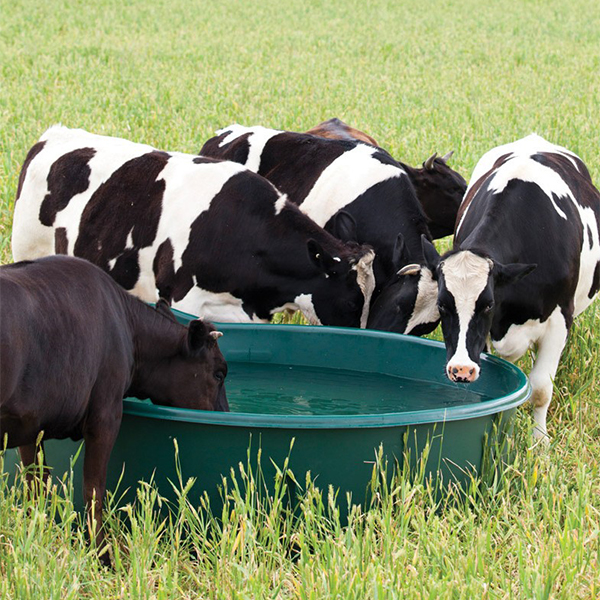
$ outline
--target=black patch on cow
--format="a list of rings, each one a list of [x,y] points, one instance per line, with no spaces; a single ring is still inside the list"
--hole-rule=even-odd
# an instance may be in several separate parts
[[[65,227],[60,227],[55,229],[54,233],[55,241],[55,254],[68,254],[68,242],[67,231]]]
[[[31,162],[44,147],[46,143],[45,141],[41,141],[36,143],[29,151],[27,155],[21,170],[19,177],[16,198],[15,203],[19,199],[24,181],[27,174],[28,167]]]
[[[172,302],[174,295],[174,291],[176,287],[176,275],[174,267],[174,248],[169,238],[162,242],[159,246],[153,262],[153,270],[155,277],[157,289],[160,297]],[[178,289],[178,300],[182,299],[191,288],[193,282],[190,279],[188,289]]]
[[[591,208],[597,211],[598,204],[600,203],[600,194],[594,186],[587,168],[581,160],[576,157],[572,157],[573,161],[578,165],[578,169],[575,168],[571,159],[562,154],[542,152],[531,156],[531,159],[553,170],[559,175],[568,186],[576,200],[581,206]]]
[[[220,160],[208,157],[200,156],[198,156],[193,159],[193,163],[198,164],[212,164],[219,161]]]
[[[97,152],[92,148],[82,148],[64,154],[51,165],[47,179],[48,192],[40,207],[39,219],[44,226],[53,226],[57,213],[66,208],[70,200],[76,195],[85,191],[89,186],[89,178],[91,171],[88,163]]]
[[[138,249],[131,248],[125,250],[119,255],[110,271],[110,274],[116,282],[120,284],[124,289],[130,290],[134,287],[138,280],[140,271],[138,256]]]
[[[398,167],[400,166],[398,162],[388,153],[384,149],[378,148],[376,152],[373,153],[372,157],[376,160],[385,165],[392,165]]]
[[[596,265],[593,276],[592,281],[592,285],[589,292],[588,296],[591,300],[600,290],[600,260]]]
[[[588,225],[587,224],[587,229],[589,245],[590,251],[593,247],[593,240],[591,227]]]
[[[347,151],[357,146],[359,142],[350,142],[320,138],[312,135],[292,132],[286,132],[273,136],[266,144],[262,153],[258,173],[270,181],[295,204],[301,204],[324,171],[330,164]]]
[[[130,160],[116,170],[94,193],[83,211],[78,236],[75,245],[74,254],[91,261],[110,273],[128,290],[135,285],[139,271],[137,252],[142,248],[149,246],[154,242],[162,210],[162,202],[165,186],[165,180],[157,179],[171,157],[167,152],[153,151]],[[132,248],[125,248],[131,234]],[[108,264],[116,259],[113,269]]]
[[[473,184],[466,194],[459,208],[456,218],[456,227],[459,224],[465,212],[479,191],[485,184],[489,184],[489,177],[493,174],[509,159],[512,154],[510,152],[499,157],[491,168]]]
[[[443,160],[436,158],[433,162],[432,168],[414,168],[404,163],[400,163],[408,175],[414,187],[419,201],[427,218],[430,232],[433,239],[437,239],[450,235],[454,232],[457,214],[467,188],[466,182],[460,174],[449,167]]]
[[[211,157],[222,160],[228,160],[242,164],[245,164],[248,158],[250,146],[248,140],[251,135],[251,131],[236,138],[231,142],[221,146],[222,141],[230,135],[230,130],[223,133],[210,139],[204,144],[199,153],[202,157]]]

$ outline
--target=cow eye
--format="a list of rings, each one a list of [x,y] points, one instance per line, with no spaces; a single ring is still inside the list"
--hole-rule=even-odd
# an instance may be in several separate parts
[[[494,304],[492,303],[490,303],[483,308],[483,312],[486,314],[488,314],[493,310],[494,306]]]
[[[215,379],[220,383],[222,383],[225,379],[225,373],[222,371],[217,371],[213,373]]]
[[[438,310],[441,315],[444,315],[448,313],[449,312],[447,307],[446,306],[442,304],[438,304]]]

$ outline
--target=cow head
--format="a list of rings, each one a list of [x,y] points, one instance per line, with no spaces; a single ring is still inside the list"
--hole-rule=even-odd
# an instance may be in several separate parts
[[[411,262],[405,247],[403,236],[399,233],[394,250],[393,262],[397,270],[396,274],[384,287],[373,303],[369,315],[367,328],[413,335],[424,335],[434,330],[439,322],[439,314],[437,308],[437,285],[433,278],[430,270],[425,266]]]
[[[163,349],[159,340],[138,366],[133,388],[135,397],[148,398],[155,404],[183,408],[224,411],[229,411],[224,382],[227,374],[227,364],[219,348],[217,341],[223,334],[215,329],[213,325],[199,320],[192,320],[187,328],[177,324],[178,335],[175,343],[166,343]],[[166,302],[161,299],[157,304],[156,310],[171,319],[176,321]]]
[[[431,242],[423,238],[423,249],[426,262],[437,282],[438,288],[438,305],[447,352],[446,374],[453,382],[473,383],[480,375],[480,357],[486,346],[494,315],[496,289],[516,282],[532,271],[536,265],[519,263],[503,264],[490,258],[468,250],[452,251],[441,257]]]
[[[415,189],[419,201],[428,219],[428,226],[433,238],[437,239],[453,233],[458,210],[467,188],[466,182],[460,174],[449,167],[447,163],[453,152],[451,152],[442,157],[438,157],[436,152],[424,162],[422,168],[413,168],[403,164]]]
[[[324,323],[335,326],[366,327],[371,298],[375,285],[375,279],[373,271],[374,252],[368,247],[349,242],[345,244],[337,243],[339,252],[333,254],[312,238],[307,245],[308,254],[313,266],[317,268],[318,274],[313,283],[312,292],[296,299],[298,305],[311,322],[319,324]]]

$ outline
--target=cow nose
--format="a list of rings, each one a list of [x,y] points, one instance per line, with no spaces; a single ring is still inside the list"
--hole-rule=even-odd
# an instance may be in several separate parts
[[[447,370],[448,376],[452,381],[457,382],[469,383],[473,382],[477,379],[478,375],[476,367],[472,365],[451,365],[453,366],[448,366]]]

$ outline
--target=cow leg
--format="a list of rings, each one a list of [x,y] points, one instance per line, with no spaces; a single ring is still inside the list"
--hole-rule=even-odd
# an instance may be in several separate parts
[[[537,342],[538,350],[537,356],[529,377],[532,388],[532,394],[531,398],[535,423],[534,434],[535,439],[548,441],[546,419],[553,389],[553,382],[566,341],[568,333],[568,328],[564,318],[558,307],[548,319],[546,330]]]
[[[25,472],[25,476],[28,487],[32,490],[34,490],[34,485],[38,471],[34,468],[38,463],[38,456],[41,450],[43,459],[42,472],[42,477],[41,481],[45,485],[49,476],[49,471],[47,467],[43,442],[37,445],[35,443],[19,446],[19,451],[21,459]]]
[[[96,548],[102,552],[104,545],[104,533],[102,524],[103,502],[106,489],[106,481],[109,458],[119,430],[122,413],[122,399],[119,398],[118,411],[113,402],[105,404],[111,407],[111,404],[118,413],[94,423],[94,427],[89,429],[84,433],[85,451],[83,474],[83,495],[86,507],[90,538],[95,537]],[[106,550],[100,557],[101,562],[107,566],[111,565],[109,554]]]

